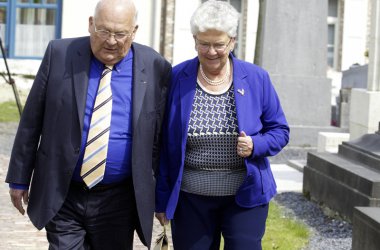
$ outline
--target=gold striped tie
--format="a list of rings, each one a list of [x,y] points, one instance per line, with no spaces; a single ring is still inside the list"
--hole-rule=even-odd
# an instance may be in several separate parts
[[[113,65],[107,65],[103,71],[100,80],[92,115],[88,135],[81,171],[81,176],[88,187],[91,188],[101,181],[103,178],[105,169],[110,129],[112,106],[111,78]]]

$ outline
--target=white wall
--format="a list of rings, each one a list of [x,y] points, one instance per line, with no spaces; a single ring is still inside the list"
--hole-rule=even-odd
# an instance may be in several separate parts
[[[366,44],[368,12],[368,0],[346,0],[344,8],[344,26],[343,33],[342,56],[342,71],[348,69],[353,63],[358,63],[362,65],[367,63],[367,59],[364,55],[366,50]]]
[[[99,0],[63,0],[62,29],[62,38],[76,37],[89,35],[88,30],[88,18],[93,15],[95,6]],[[138,20],[139,28],[136,35],[135,41],[146,45],[153,46],[157,51],[159,47],[160,15],[161,5],[161,1],[149,0],[140,1],[136,0],[135,3],[138,10]]]
[[[247,34],[246,41],[245,56],[244,60],[253,63],[254,59],[255,47],[256,43],[257,31],[258,19],[259,5],[259,1],[257,0],[249,0],[247,4],[248,4],[247,9],[248,14],[247,17]]]
[[[84,36],[89,35],[88,30],[88,21],[89,17],[93,15],[95,6],[98,0],[64,0],[62,10],[62,38],[68,38],[73,37]]]
[[[195,49],[194,44],[194,40],[190,28],[190,19],[192,15],[196,8],[200,5],[201,1],[199,0],[191,0],[193,1],[185,0],[176,0],[175,6],[176,6],[175,12],[174,31],[173,57],[173,66],[185,60],[191,59],[197,55]]]

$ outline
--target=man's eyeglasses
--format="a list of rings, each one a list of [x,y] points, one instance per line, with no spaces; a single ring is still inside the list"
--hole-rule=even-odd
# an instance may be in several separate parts
[[[229,45],[231,42],[232,38],[230,38],[229,42],[226,44],[223,43],[219,43],[211,45],[211,44],[200,41],[196,38],[195,37],[197,47],[200,52],[203,53],[207,53],[210,49],[212,46],[216,52],[220,53],[224,53],[226,49]]]
[[[95,24],[94,22],[95,31],[98,36],[103,39],[105,40],[109,39],[112,35],[117,41],[121,41],[132,36],[133,32],[132,33],[128,32],[112,32],[108,30],[101,29],[97,29]]]

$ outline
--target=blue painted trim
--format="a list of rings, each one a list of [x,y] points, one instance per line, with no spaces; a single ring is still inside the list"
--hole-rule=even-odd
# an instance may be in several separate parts
[[[40,59],[44,56],[42,54],[40,57],[20,56],[16,56],[15,49],[16,20],[16,10],[19,8],[33,8],[52,9],[56,9],[55,26],[55,36],[51,39],[56,39],[61,38],[62,24],[62,6],[63,0],[57,0],[57,3],[53,4],[49,3],[46,3],[46,0],[43,0],[42,3],[32,3],[33,0],[29,0],[29,3],[18,3],[14,0],[9,0],[8,3],[1,3],[0,6],[7,6],[7,24],[5,38],[6,39],[2,38],[3,42],[7,47],[8,53],[8,58],[21,59]]]
[[[14,58],[15,44],[15,39],[16,15],[16,1],[9,1],[10,3],[8,11],[10,18],[9,26],[7,28],[9,36],[8,40],[9,42],[9,46],[8,57],[10,58]]]
[[[55,38],[58,39],[62,37],[62,8],[63,0],[58,0],[57,3],[57,10],[56,21],[56,25],[55,34],[56,32]],[[43,0],[45,1],[47,0]]]

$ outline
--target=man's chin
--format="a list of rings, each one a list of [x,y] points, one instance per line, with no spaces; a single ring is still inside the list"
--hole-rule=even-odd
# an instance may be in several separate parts
[[[102,58],[102,62],[105,64],[112,65],[116,64],[119,60],[120,62],[120,58],[116,57],[114,54],[110,55],[109,54],[107,55]]]

